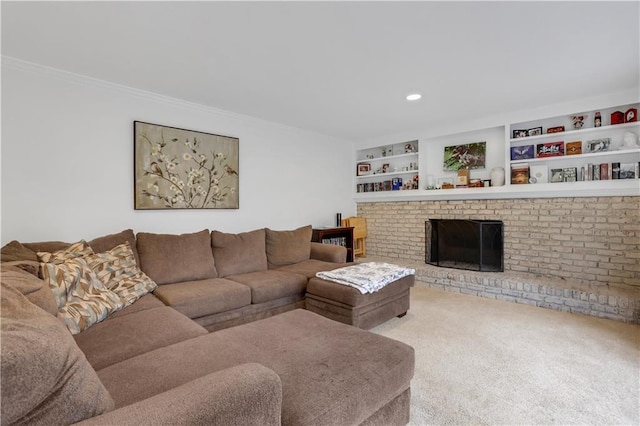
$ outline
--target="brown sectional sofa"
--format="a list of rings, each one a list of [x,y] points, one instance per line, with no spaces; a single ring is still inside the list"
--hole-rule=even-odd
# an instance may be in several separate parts
[[[55,318],[57,306],[44,282],[33,274],[37,252],[61,250],[70,245],[62,242],[26,243],[12,242],[2,248],[2,424],[69,424],[79,422],[90,424],[280,424],[295,425],[406,424],[409,420],[410,381],[414,371],[414,350],[405,344],[331,320],[304,309],[307,283],[319,271],[344,266],[345,248],[311,243],[310,226],[291,231],[258,230],[237,234],[204,231],[181,235],[138,233],[129,230],[88,241],[96,254],[128,241],[140,269],[159,285],[156,290],[72,337],[63,323]]]

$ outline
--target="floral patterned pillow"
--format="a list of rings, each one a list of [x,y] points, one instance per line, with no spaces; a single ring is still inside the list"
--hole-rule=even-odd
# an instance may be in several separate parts
[[[132,249],[128,241],[105,252],[90,255],[85,258],[90,268],[95,272],[102,283],[110,290],[117,294],[126,307],[138,299],[157,288],[157,284],[139,269]]]
[[[103,284],[84,258],[78,257],[68,259],[62,263],[41,263],[41,270],[43,279],[49,286],[53,292],[58,306],[58,317],[62,319],[72,334],[76,334],[107,318],[108,315],[122,308],[124,305],[119,296]]]
[[[39,262],[58,264],[63,263],[67,260],[71,259],[84,257],[94,253],[92,249],[85,240],[81,240],[65,249],[51,253],[47,252],[38,252],[37,254]]]

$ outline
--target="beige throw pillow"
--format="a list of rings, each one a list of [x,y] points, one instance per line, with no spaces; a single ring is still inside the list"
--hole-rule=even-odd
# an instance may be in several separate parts
[[[124,304],[118,295],[106,287],[91,268],[84,257],[92,253],[92,249],[82,240],[66,249],[51,253],[45,252],[37,253],[41,263],[41,274],[44,281],[48,284],[52,291],[58,307],[58,314],[72,334],[76,334],[105,319],[110,314],[122,308]]]
[[[117,294],[126,307],[131,304],[141,297],[156,289],[157,284],[139,269],[136,262],[134,254],[128,241],[105,252],[90,255],[85,258],[91,270],[95,272],[100,281],[110,290]]]

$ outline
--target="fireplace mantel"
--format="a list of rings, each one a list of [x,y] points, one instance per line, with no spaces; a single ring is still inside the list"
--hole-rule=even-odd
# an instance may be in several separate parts
[[[468,200],[501,199],[548,198],[583,197],[640,196],[640,185],[637,179],[611,180],[567,183],[563,184],[548,183],[548,184],[507,185],[498,187],[467,188],[436,190],[408,190],[356,193],[353,199],[357,202],[386,202],[446,200]],[[569,184],[571,191],[566,189]]]

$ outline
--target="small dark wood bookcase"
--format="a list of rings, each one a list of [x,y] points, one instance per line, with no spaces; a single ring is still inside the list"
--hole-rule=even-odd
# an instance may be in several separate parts
[[[332,228],[312,228],[312,241],[327,244],[331,244],[343,246],[347,249],[347,262],[353,262],[353,227],[336,227]]]

